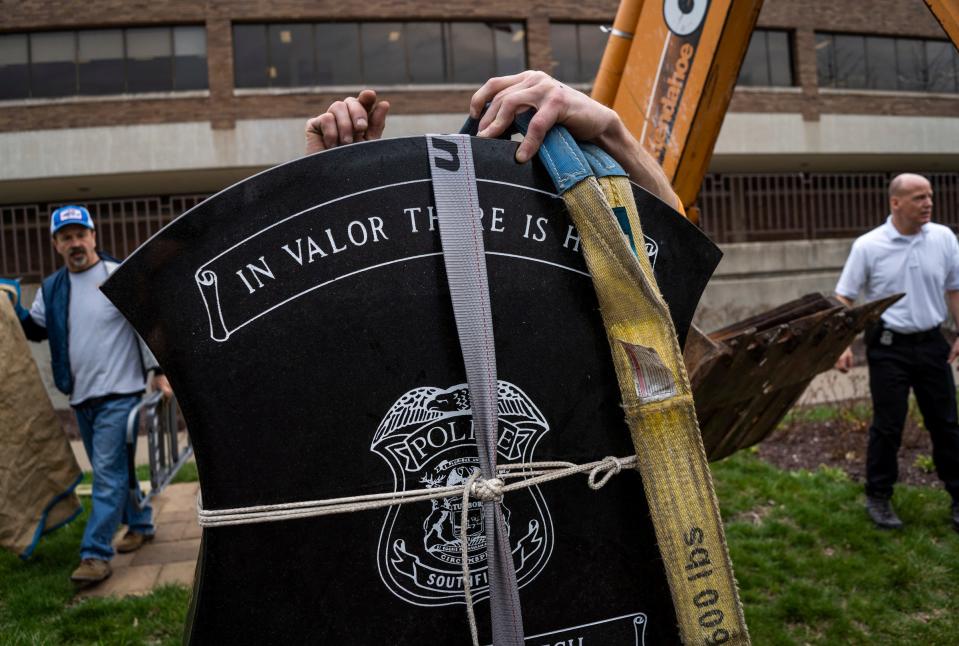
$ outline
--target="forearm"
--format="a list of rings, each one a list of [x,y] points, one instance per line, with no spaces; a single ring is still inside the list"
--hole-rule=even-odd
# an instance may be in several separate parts
[[[949,310],[953,321],[953,325],[959,330],[959,291],[946,291],[946,298]]]
[[[26,337],[29,341],[40,342],[46,340],[48,337],[46,328],[37,324],[29,314],[20,318],[20,323]]]
[[[854,358],[851,344],[842,353],[837,360],[834,366],[835,368],[844,373],[849,371],[854,366]],[[854,301],[835,292],[835,298],[847,307],[853,307]]]
[[[596,143],[621,164],[632,180],[676,209],[681,206],[680,201],[661,166],[650,154],[632,135],[620,120],[616,119],[606,131],[597,138]]]

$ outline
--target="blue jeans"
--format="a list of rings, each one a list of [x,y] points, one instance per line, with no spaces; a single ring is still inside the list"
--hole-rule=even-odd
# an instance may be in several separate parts
[[[131,395],[92,399],[74,407],[82,440],[93,469],[92,508],[82,539],[80,557],[110,560],[114,554],[112,539],[120,523],[127,524],[131,530],[148,535],[153,535],[152,507],[148,505],[143,510],[137,510],[129,490],[129,471],[126,448],[126,428],[128,415],[140,400],[140,395]]]

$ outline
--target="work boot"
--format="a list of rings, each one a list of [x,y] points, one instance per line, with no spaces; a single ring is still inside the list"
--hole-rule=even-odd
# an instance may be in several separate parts
[[[112,569],[108,561],[92,558],[85,558],[81,560],[79,567],[71,574],[71,581],[79,588],[85,588],[97,584],[111,576]]]
[[[902,528],[903,524],[893,509],[889,499],[867,496],[866,510],[870,518],[878,528],[893,530]]]
[[[116,547],[117,552],[122,553],[127,553],[135,551],[141,548],[145,543],[153,540],[154,536],[131,530],[128,530],[119,542]]]

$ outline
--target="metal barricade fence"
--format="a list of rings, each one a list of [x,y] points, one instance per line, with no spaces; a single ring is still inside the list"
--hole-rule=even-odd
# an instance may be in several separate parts
[[[154,391],[143,396],[141,400],[131,411],[128,416],[126,441],[130,492],[136,506],[141,509],[171,482],[181,467],[191,458],[193,451],[188,432],[181,439],[178,421],[178,409],[175,396],[164,400],[160,391]],[[135,468],[136,444],[142,423],[145,428],[150,472],[150,490],[144,493],[140,488]]]
[[[748,173],[710,174],[705,178],[698,201],[702,213],[701,226],[718,243],[855,237],[882,223],[888,213],[888,185],[895,173],[874,172],[870,173]],[[959,173],[953,172],[924,173],[931,180],[934,194],[933,220],[959,230]]]
[[[88,207],[96,225],[98,248],[116,258],[123,259],[171,220],[206,198],[205,194],[171,196],[73,201]],[[49,231],[49,218],[53,210],[67,203],[52,203],[17,205],[0,205],[0,277],[20,277],[23,282],[38,282],[59,267],[62,261],[52,248]]]

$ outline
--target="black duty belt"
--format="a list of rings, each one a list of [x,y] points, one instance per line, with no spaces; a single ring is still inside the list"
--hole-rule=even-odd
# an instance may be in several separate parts
[[[884,327],[880,324],[871,334],[867,331],[867,342],[871,345],[889,346],[900,345],[914,345],[941,338],[940,325],[927,330],[910,333],[900,333]]]

